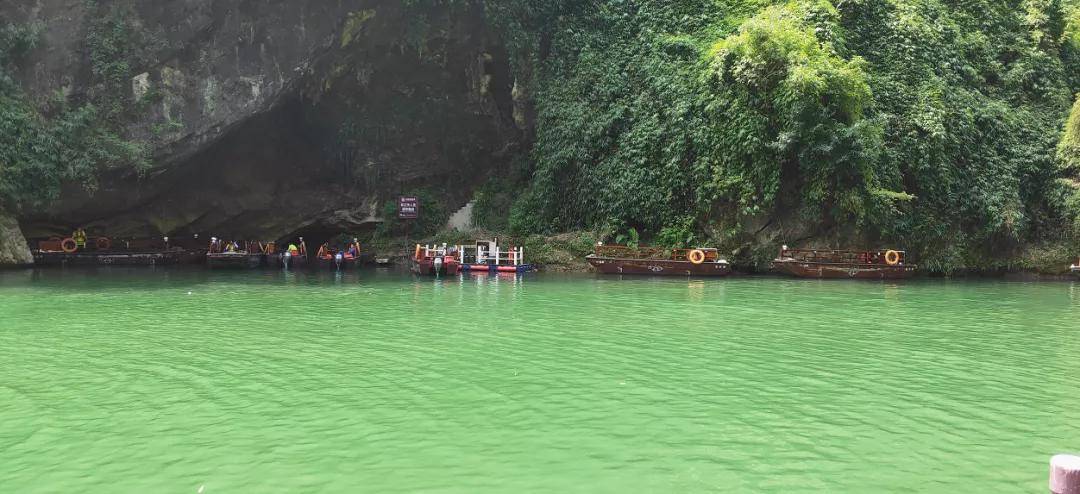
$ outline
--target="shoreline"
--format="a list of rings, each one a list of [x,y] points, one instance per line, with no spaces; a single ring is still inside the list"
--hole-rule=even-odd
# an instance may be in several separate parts
[[[954,274],[928,273],[919,273],[906,280],[854,280],[863,282],[884,281],[899,283],[906,281],[935,280],[972,280],[991,280],[1017,282],[1080,282],[1080,274],[1065,273],[1061,274],[1045,273],[1029,270],[996,271],[992,272],[972,270]],[[735,268],[730,275],[722,277],[623,275],[607,275],[598,272],[583,261],[581,265],[553,264],[539,267],[535,273],[548,274],[576,274],[615,278],[629,277],[636,278],[667,278],[714,279],[721,280],[727,278],[772,278],[797,280],[802,279],[809,280],[843,282],[853,280],[839,279],[834,280],[811,278],[801,278],[785,275],[781,273]],[[22,265],[0,265],[0,272],[35,271],[59,271],[70,270],[85,271],[120,268],[135,271],[163,270],[168,271],[194,270],[212,272],[222,272],[210,269],[204,264],[132,265],[73,265],[67,266],[53,265],[20,264]],[[363,266],[358,270],[401,270],[406,274],[404,258],[394,258],[399,260],[393,264],[381,266],[372,264]],[[281,269],[264,267],[247,270],[238,270],[233,272],[264,273]],[[323,270],[304,269],[291,272],[300,272],[319,273]]]

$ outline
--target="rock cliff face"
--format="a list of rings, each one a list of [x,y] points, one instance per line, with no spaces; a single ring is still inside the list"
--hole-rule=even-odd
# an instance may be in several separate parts
[[[21,232],[17,221],[12,217],[0,211],[0,267],[5,266],[16,266],[29,265],[33,263],[33,259],[27,246],[26,241]]]
[[[426,189],[455,209],[466,203],[474,187],[514,158],[527,134],[514,120],[514,83],[506,50],[479,10],[460,6],[408,7],[398,0],[216,0],[99,0],[39,0],[32,2],[0,0],[0,18],[43,26],[42,42],[30,53],[19,74],[27,91],[41,101],[58,93],[75,100],[118,90],[100,82],[102,44],[123,56],[121,94],[108,94],[128,107],[124,134],[153,145],[153,167],[142,173],[126,172],[107,175],[93,195],[73,186],[52,209],[28,213],[19,219],[28,238],[69,232],[74,225],[84,225],[96,235],[141,236],[200,234],[275,239],[306,232],[311,235],[361,230],[377,223],[381,205],[400,193]]]

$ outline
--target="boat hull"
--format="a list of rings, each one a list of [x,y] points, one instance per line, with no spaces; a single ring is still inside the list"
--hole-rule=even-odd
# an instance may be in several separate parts
[[[275,267],[283,269],[304,269],[308,267],[310,262],[311,262],[307,256],[285,256],[284,253],[277,253],[270,256],[270,267]]]
[[[212,269],[255,269],[264,265],[266,256],[262,254],[207,254],[206,258],[208,267]]]
[[[358,260],[354,258],[343,259],[339,262],[335,259],[330,259],[318,258],[317,263],[319,269],[324,270],[337,271],[352,270],[357,266]]]
[[[591,255],[585,259],[599,272],[605,274],[617,274],[667,276],[707,276],[718,277],[731,275],[732,270],[730,264],[723,262],[709,262],[697,264],[687,261],[644,259],[633,259],[602,257]]]
[[[526,264],[525,265],[509,266],[488,265],[478,264],[464,264],[459,268],[463,271],[475,273],[526,273],[536,270],[535,266]]]
[[[1080,278],[1080,266],[1075,266],[1070,268],[1070,270],[1073,276]]]
[[[435,263],[430,259],[419,260],[413,259],[411,262],[411,269],[414,274],[425,276],[437,276],[441,275],[452,276],[456,276],[460,270],[460,265],[457,263],[449,263],[443,264],[437,270]]]
[[[917,271],[917,266],[905,265],[869,264],[806,262],[794,260],[777,260],[772,262],[773,269],[778,272],[802,278],[839,279],[869,279],[873,280],[888,279],[904,279],[912,277]]]

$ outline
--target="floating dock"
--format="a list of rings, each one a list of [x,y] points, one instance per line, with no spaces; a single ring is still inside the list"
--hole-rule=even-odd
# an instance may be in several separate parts
[[[81,252],[73,253],[41,251],[37,250],[32,252],[35,264],[39,266],[143,266],[193,264],[201,263],[205,257],[205,253],[178,250],[170,251],[138,252]]]
[[[647,275],[654,276],[727,276],[731,274],[732,269],[727,260],[721,258],[717,249],[713,248],[683,249],[673,249],[654,247],[630,247],[618,245],[597,245],[594,253],[585,258],[601,274]]]

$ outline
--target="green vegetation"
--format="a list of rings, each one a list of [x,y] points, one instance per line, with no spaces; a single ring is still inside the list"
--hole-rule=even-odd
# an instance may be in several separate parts
[[[376,11],[372,9],[368,9],[357,12],[352,12],[348,14],[345,24],[342,30],[340,46],[343,48],[348,46],[360,32],[367,21],[376,16]]]
[[[391,46],[413,50],[432,68],[441,63],[432,41],[443,35],[433,13],[454,5],[466,16],[482,11],[502,38],[512,62],[515,93],[530,95],[536,114],[532,147],[502,176],[494,177],[476,192],[476,223],[485,230],[511,233],[523,242],[570,232],[598,232],[595,238],[678,246],[716,244],[752,265],[769,258],[779,242],[905,248],[923,265],[938,272],[1061,263],[1056,257],[1080,248],[1080,11],[1077,0],[850,0],[595,0],[405,0],[417,14]],[[164,49],[163,35],[147,32],[132,12],[111,2],[86,1],[88,81],[75,95],[59,94],[47,101],[33,101],[16,81],[22,57],[34,48],[41,26],[6,26],[0,29],[0,209],[39,207],[57,198],[62,184],[77,183],[92,191],[102,169],[146,166],[147,148],[122,138],[130,110],[162,98],[155,88],[131,105],[131,78]],[[375,118],[350,120],[338,130],[337,146],[348,152],[385,146],[403,132],[428,132],[467,120],[456,102],[432,96],[419,105],[396,105],[390,100],[363,103]],[[450,212],[438,190],[418,191],[425,210],[409,235],[418,238],[435,234]],[[342,20],[340,47],[349,47],[373,18],[375,11],[358,11]],[[399,238],[405,231],[390,200],[377,238]],[[370,169],[350,169],[357,186],[378,194],[382,178],[362,182]],[[153,136],[179,130],[179,118],[149,127]],[[328,71],[325,87],[343,74],[343,63]],[[435,126],[415,128],[430,115],[446,116]]]
[[[411,190],[401,195],[416,197],[419,201],[420,207],[419,217],[414,220],[404,220],[398,219],[398,197],[385,201],[381,210],[381,216],[384,220],[375,231],[375,237],[381,239],[388,239],[398,237],[404,237],[407,233],[409,238],[425,238],[434,234],[445,225],[451,214],[443,202],[439,199],[438,195],[427,189]]]
[[[1080,237],[1080,98],[1079,96],[1066,123],[1064,134],[1058,147],[1058,158],[1061,164],[1061,173],[1063,177],[1060,181],[1066,191],[1067,196],[1066,205],[1067,216],[1072,220],[1072,229],[1075,236]]]
[[[537,107],[536,142],[526,177],[511,188],[524,189],[508,218],[509,226],[519,234],[594,229],[625,233],[632,228],[648,241],[672,245],[713,242],[748,255],[748,263],[765,258],[777,242],[805,239],[839,245],[892,245],[905,247],[933,271],[1005,267],[1030,257],[1029,246],[1070,243],[1069,223],[1078,216],[1076,149],[1060,132],[1080,83],[1080,9],[1054,0],[948,2],[943,0],[863,0],[839,3],[805,0],[779,3],[726,0],[607,0],[579,3],[552,3],[539,12],[524,0],[485,0],[488,16],[502,29]]]
[[[147,149],[140,144],[128,141],[121,136],[114,115],[122,107],[114,85],[120,83],[121,71],[108,59],[116,53],[110,52],[98,57],[102,65],[95,64],[95,76],[103,79],[107,88],[97,102],[72,103],[65,94],[56,94],[44,105],[33,103],[15,80],[18,64],[27,53],[35,47],[41,29],[40,25],[20,26],[7,25],[0,28],[0,209],[17,212],[29,208],[42,208],[58,198],[63,184],[70,183],[81,184],[88,192],[97,188],[97,176],[103,170],[121,167],[141,168],[147,166]],[[97,105],[108,101],[104,111]]]

